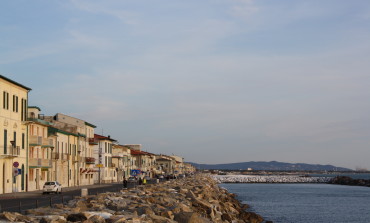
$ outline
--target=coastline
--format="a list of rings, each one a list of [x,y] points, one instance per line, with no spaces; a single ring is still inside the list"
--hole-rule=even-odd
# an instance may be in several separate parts
[[[130,222],[195,222],[231,222],[240,223],[244,222],[255,223],[263,222],[263,218],[259,215],[253,212],[246,211],[248,205],[241,204],[236,198],[235,194],[230,193],[225,189],[220,187],[215,180],[206,175],[200,174],[194,176],[182,179],[173,180],[157,184],[141,186],[131,189],[124,189],[119,192],[110,192],[97,195],[90,195],[83,197],[79,197],[70,201],[65,205],[61,204],[57,204],[52,207],[45,207],[28,210],[25,215],[13,212],[5,212],[0,215],[0,219],[9,221],[40,222],[82,222],[88,223],[95,222],[107,222],[111,223]]]

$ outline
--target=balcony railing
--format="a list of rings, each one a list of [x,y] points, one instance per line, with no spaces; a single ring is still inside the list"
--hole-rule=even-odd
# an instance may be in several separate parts
[[[53,139],[44,138],[41,136],[30,136],[29,139],[29,144],[32,146],[39,146],[50,147],[54,147],[53,143]]]
[[[85,160],[86,164],[95,164],[95,158],[91,157],[85,157]]]
[[[41,136],[30,136],[29,139],[29,144],[32,145],[42,145],[42,141],[43,141]]]
[[[54,139],[43,138],[42,141],[42,146],[53,147],[54,147],[53,140]]]
[[[72,156],[72,162],[77,162],[81,161],[81,157],[79,156]]]
[[[52,159],[56,160],[60,159],[60,153],[54,153],[56,152],[52,153]]]
[[[94,138],[89,138],[89,144],[92,145],[98,145],[98,140]]]
[[[40,167],[51,167],[51,165],[52,161],[48,159],[34,158],[29,158],[29,166]]]
[[[69,158],[69,154],[67,153],[60,153],[60,157],[62,161],[67,161]]]
[[[20,147],[18,146],[14,147],[10,145],[5,148],[3,147],[5,146],[0,147],[0,156],[11,157],[18,157],[20,154]]]

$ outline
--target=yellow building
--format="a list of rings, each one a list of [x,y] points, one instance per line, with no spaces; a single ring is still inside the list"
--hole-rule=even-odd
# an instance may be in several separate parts
[[[28,140],[29,144],[28,157],[28,191],[41,190],[45,182],[56,179],[52,173],[52,152],[54,148],[54,143],[53,138],[48,136],[48,127],[53,124],[40,119],[40,113],[41,109],[39,107],[29,106],[28,109]]]
[[[31,89],[1,75],[0,76],[0,102],[0,193],[6,193],[23,191],[27,191],[27,152],[28,148],[27,137],[27,127],[26,123],[27,119],[28,93]]]

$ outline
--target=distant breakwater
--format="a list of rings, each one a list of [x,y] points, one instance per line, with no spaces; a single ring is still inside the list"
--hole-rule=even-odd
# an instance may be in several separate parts
[[[338,176],[333,178],[327,183],[334,184],[344,185],[355,186],[365,186],[370,187],[370,180],[362,179],[354,179],[350,177],[346,176]]]
[[[327,183],[333,178],[329,177],[310,177],[306,176],[290,175],[211,175],[212,178],[218,183]]]

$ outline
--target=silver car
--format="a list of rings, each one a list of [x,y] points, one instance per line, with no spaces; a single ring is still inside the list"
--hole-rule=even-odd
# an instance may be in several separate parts
[[[60,193],[58,194],[62,193],[62,185],[56,181],[48,181],[47,183],[46,181],[43,187],[43,194],[48,193],[57,193],[55,194]]]

